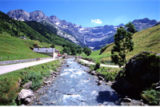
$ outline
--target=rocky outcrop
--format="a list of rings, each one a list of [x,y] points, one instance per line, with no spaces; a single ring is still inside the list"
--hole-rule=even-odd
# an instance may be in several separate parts
[[[122,74],[124,74],[116,78],[116,82],[114,83],[112,87],[120,93],[123,94],[128,95],[134,97],[136,97],[140,95],[140,94],[143,90],[148,88],[152,86],[153,83],[156,83],[160,81],[160,57],[153,53],[145,52],[143,52],[139,54],[130,59],[128,63],[126,64],[125,69]]]

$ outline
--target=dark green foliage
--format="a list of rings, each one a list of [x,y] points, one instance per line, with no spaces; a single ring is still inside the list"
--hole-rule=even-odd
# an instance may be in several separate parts
[[[38,43],[34,43],[33,46],[35,48],[40,48],[39,44]]]
[[[149,89],[144,91],[143,90],[141,97],[142,95],[142,98],[150,104],[152,105],[156,105],[160,104],[160,90],[158,91],[159,90]]]
[[[141,92],[144,91],[148,89],[153,89],[158,86],[154,86],[154,84],[157,84],[160,80],[160,57],[155,55],[155,54],[147,52],[143,52],[139,54],[130,59],[128,63],[126,65],[122,76],[117,77],[116,80],[115,85],[114,83],[113,88],[117,91],[122,94],[128,95],[134,97],[141,97],[139,96],[143,93]],[[149,94],[154,93],[156,93],[152,91],[148,91],[142,94],[146,94],[142,97],[146,96],[147,98],[145,99],[150,99],[150,97],[153,97],[153,99],[157,99],[157,94],[151,94],[154,96],[150,96]]]
[[[55,48],[55,45],[53,44],[52,43],[51,48]]]
[[[117,63],[120,67],[123,66],[126,62],[126,53],[127,53],[133,50],[132,34],[131,33],[126,31],[123,27],[121,27],[117,29],[117,33],[115,34],[114,43],[115,44],[112,50],[111,51],[112,56],[111,54],[112,62],[114,62],[116,65]]]
[[[118,71],[108,72],[106,71],[105,75],[105,79],[109,81],[114,81],[118,73]]]
[[[71,48],[71,55],[76,55],[76,49],[75,48]]]
[[[64,47],[63,49],[63,53],[71,54],[70,53],[71,51],[69,47]]]
[[[15,105],[15,101],[17,97],[17,95],[15,94],[17,94],[19,90],[19,86],[17,82],[16,82],[11,78],[3,78],[5,79],[0,79],[0,105],[7,105],[7,104],[11,105]]]
[[[100,69],[96,70],[97,72],[103,75],[106,81],[114,81],[119,72],[120,69],[118,68],[109,68],[101,67]]]
[[[130,62],[127,63],[125,68],[126,70],[125,72],[127,80],[128,80],[132,83],[137,85],[137,86],[141,88],[150,87],[152,84],[153,83],[160,81],[160,57],[159,57],[152,53],[146,52],[144,52],[140,54],[132,58],[133,59],[128,61]],[[136,80],[135,78],[136,76]]]
[[[83,51],[88,57],[90,55],[92,51],[91,50],[90,48],[85,47],[83,50]]]
[[[77,54],[81,54],[83,52],[83,48],[79,47],[76,48]]]
[[[135,27],[134,26],[130,21],[129,23],[124,26],[126,27],[128,32],[133,33],[137,32],[136,31]]]
[[[100,68],[100,64],[101,63],[97,62],[94,68],[94,70],[96,70]]]
[[[70,47],[64,46],[63,51],[63,53],[68,53],[66,54],[72,55],[81,54],[82,52],[82,48],[78,46],[68,46]]]
[[[32,85],[31,89],[35,90],[41,86],[42,85],[42,81],[43,77],[41,73],[42,72],[37,72],[31,71],[33,72],[27,72],[24,76],[22,80],[23,83],[25,83],[29,81],[32,81]]]

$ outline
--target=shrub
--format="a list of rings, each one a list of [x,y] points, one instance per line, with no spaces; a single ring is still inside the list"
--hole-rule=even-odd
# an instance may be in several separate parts
[[[15,105],[15,100],[17,96],[18,90],[19,92],[19,86],[18,82],[16,82],[11,78],[3,78],[5,79],[1,79],[0,82],[0,105]]]
[[[85,47],[83,50],[86,55],[89,56],[92,52],[90,48]]]
[[[42,80],[40,80],[34,81],[36,80],[32,81],[32,84],[31,89],[33,90],[37,90],[42,84],[43,83]]]
[[[29,81],[32,81],[32,85],[31,89],[35,90],[35,89],[39,88],[42,83],[42,79],[43,79],[41,72],[37,72],[39,71],[35,72],[31,71],[32,72],[27,72],[27,74],[23,77],[22,82],[23,84]]]
[[[38,43],[34,43],[33,46],[35,48],[40,48],[39,44]]]
[[[110,81],[114,81],[118,74],[120,69],[116,68],[103,68],[105,67],[98,69],[97,72],[98,72],[103,75],[104,75],[105,79],[105,80]]]
[[[141,95],[144,100],[148,102],[148,103],[152,105],[156,105],[160,104],[160,91],[158,91],[153,89],[150,89],[143,91]]]
[[[106,72],[105,77],[106,80],[110,81],[114,81],[118,73],[117,71],[113,72]]]
[[[53,44],[49,47],[54,48],[55,48],[55,44]]]
[[[100,68],[100,64],[101,63],[97,62],[94,68],[94,70],[96,70]]]
[[[91,71],[93,71],[95,67],[94,65],[90,65],[89,67]]]

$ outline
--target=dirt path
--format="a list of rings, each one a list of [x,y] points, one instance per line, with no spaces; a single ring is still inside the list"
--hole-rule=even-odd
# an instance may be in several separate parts
[[[77,59],[80,61],[86,64],[90,65],[94,65],[96,64],[92,62],[87,60],[81,59]],[[116,65],[112,65],[100,64],[101,67],[107,67],[114,68],[118,68],[120,67]]]
[[[32,66],[33,66],[45,63],[50,62],[55,60],[57,59],[50,58],[48,59],[47,59],[36,61],[31,62],[21,63],[9,65],[0,66],[0,75],[14,71],[25,68]]]

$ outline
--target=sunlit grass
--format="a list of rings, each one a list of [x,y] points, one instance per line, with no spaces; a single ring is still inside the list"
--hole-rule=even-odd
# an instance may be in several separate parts
[[[31,46],[32,48],[34,43],[38,44],[41,47],[50,47],[51,44],[46,43],[33,40],[24,40],[16,37],[10,36],[10,35],[6,33],[2,33],[1,35],[0,33],[0,61],[9,60],[26,59],[36,58],[45,57],[50,57],[47,55],[41,54],[33,52],[31,48]],[[59,46],[56,45],[55,47],[56,49],[61,51],[63,47]]]

